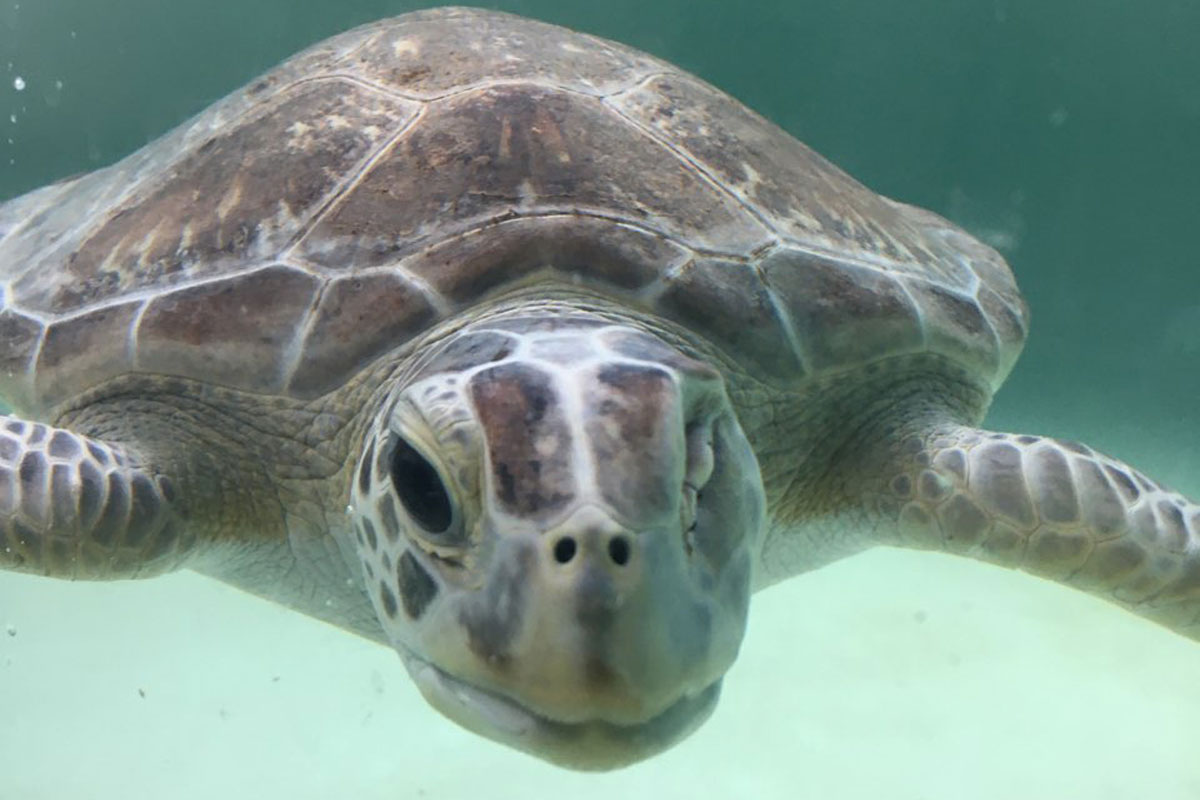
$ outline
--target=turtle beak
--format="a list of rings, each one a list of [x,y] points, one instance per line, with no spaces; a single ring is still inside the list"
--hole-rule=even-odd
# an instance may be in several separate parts
[[[469,730],[563,767],[580,770],[597,771],[617,769],[658,754],[689,735],[707,719],[719,700],[721,685],[720,679],[697,695],[685,696],[659,714],[641,723],[618,725],[597,721],[574,723],[564,723],[539,715],[506,696],[483,689],[455,678],[429,662],[409,653],[404,656],[409,672],[425,699],[445,716]]]
[[[410,670],[431,703],[460,724],[508,744],[574,768],[607,770],[658,753],[696,728],[709,715],[719,696],[721,678],[735,659],[744,626],[745,601],[731,606],[724,592],[712,591],[716,578],[689,556],[679,529],[630,531],[599,506],[587,503],[541,535],[503,537],[493,554],[484,587],[458,608],[456,615],[473,660],[439,658],[436,645],[429,647],[429,659],[410,663]],[[744,577],[732,576],[729,581],[745,589]]]

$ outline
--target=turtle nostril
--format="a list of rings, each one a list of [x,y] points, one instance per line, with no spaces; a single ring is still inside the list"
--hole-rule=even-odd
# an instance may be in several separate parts
[[[613,562],[619,566],[623,566],[628,563],[631,554],[631,550],[629,542],[627,538],[623,536],[615,536],[609,541],[608,550],[609,555]]]
[[[565,564],[570,562],[576,553],[577,547],[575,540],[569,536],[558,539],[554,547],[554,556],[556,561],[561,564]]]

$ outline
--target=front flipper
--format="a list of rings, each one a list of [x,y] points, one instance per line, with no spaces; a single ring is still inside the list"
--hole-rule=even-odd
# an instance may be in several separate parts
[[[169,481],[141,466],[126,449],[62,429],[0,415],[0,568],[64,578],[95,579],[138,577],[156,574],[178,567],[188,549],[182,528],[171,507],[172,491]]]
[[[999,434],[962,427],[943,427],[924,436],[913,436],[900,444],[899,466],[871,498],[873,508],[896,525],[883,525],[884,543],[948,551],[1014,567],[1100,595],[1189,637],[1200,639],[1200,506],[1122,463],[1079,444],[1035,436]]]

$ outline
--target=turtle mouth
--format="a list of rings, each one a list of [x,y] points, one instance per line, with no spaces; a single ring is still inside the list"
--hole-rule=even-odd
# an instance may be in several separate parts
[[[409,652],[404,654],[406,667],[426,700],[444,715],[471,731],[564,767],[593,771],[619,768],[655,755],[689,735],[707,719],[719,699],[722,679],[717,679],[702,689],[682,696],[662,711],[643,721],[631,724],[620,724],[601,719],[578,722],[563,722],[538,713],[511,697],[473,685]]]

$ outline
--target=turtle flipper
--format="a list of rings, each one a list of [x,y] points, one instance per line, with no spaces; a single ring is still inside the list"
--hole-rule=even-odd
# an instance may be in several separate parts
[[[908,439],[900,444],[901,469],[894,472],[875,497],[877,510],[896,521],[894,544],[958,553],[1020,569],[1095,593],[1190,637],[1200,639],[1200,506],[1118,461],[1077,443],[1035,436],[1000,434],[955,426]]]
[[[157,574],[179,566],[187,549],[177,517],[171,508],[172,490],[168,480],[143,468],[125,448],[62,429],[0,415],[0,568],[66,578],[93,579],[136,577]]]

